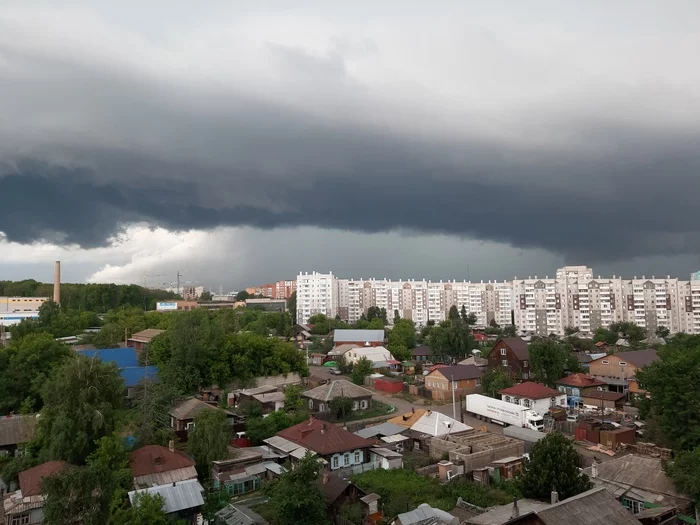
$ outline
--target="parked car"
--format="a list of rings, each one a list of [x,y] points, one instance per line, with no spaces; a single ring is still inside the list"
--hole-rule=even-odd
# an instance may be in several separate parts
[[[341,372],[339,368],[336,368],[334,367],[330,369],[330,373],[334,375],[341,375]]]

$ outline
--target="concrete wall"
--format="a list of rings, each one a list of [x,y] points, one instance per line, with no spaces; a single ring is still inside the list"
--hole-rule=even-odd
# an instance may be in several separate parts
[[[265,386],[284,386],[294,384],[301,384],[301,376],[297,373],[291,373],[284,375],[261,377],[256,378],[256,384],[258,387]]]
[[[432,438],[430,445],[430,453],[431,457],[436,459],[441,458],[444,452],[448,453],[450,462],[464,462],[465,472],[470,472],[478,468],[486,467],[496,460],[516,456],[522,456],[525,452],[525,445],[523,441],[513,439],[505,440],[500,443],[495,443],[493,447],[481,447],[477,444],[470,446],[466,439],[460,442],[448,441],[437,438]]]

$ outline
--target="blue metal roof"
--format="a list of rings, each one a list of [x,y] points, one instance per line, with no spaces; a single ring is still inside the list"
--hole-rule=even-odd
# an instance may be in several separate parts
[[[158,380],[158,368],[155,366],[140,366],[135,367],[128,367],[120,370],[120,374],[125,384],[126,389],[138,385],[147,375],[149,380],[156,381]]]
[[[128,367],[138,367],[139,365],[135,348],[125,348],[98,349],[94,350],[79,350],[77,353],[85,356],[91,358],[95,356],[103,362],[114,362],[120,369]]]

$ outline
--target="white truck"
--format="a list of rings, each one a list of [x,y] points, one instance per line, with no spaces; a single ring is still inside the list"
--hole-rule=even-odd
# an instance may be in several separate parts
[[[478,394],[471,394],[466,396],[466,412],[480,419],[484,419],[505,426],[510,425],[527,428],[538,431],[544,431],[544,420],[543,416],[532,410],[517,404],[512,403],[499,400]]]

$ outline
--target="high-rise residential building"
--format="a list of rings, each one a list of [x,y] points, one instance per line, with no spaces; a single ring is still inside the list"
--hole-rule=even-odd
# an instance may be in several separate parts
[[[245,291],[251,295],[257,295],[268,298],[275,299],[288,299],[296,290],[296,280],[282,280],[273,283],[269,283],[259,286],[246,288]]]
[[[631,278],[594,276],[592,268],[584,266],[567,266],[557,270],[554,276],[518,278],[508,281],[481,282],[371,279],[339,279],[331,274],[300,274],[297,280],[297,303],[298,321],[304,324],[313,313],[322,313],[355,323],[371,306],[386,308],[390,321],[397,311],[400,317],[413,320],[417,325],[425,325],[430,321],[439,322],[447,319],[452,305],[476,316],[477,326],[484,327],[494,321],[502,326],[514,324],[521,335],[563,335],[567,327],[576,327],[584,334],[593,334],[598,328],[625,321],[634,322],[652,335],[661,327],[666,327],[671,333],[682,332],[700,334],[700,272],[693,273],[689,282],[675,278],[637,277]]]

